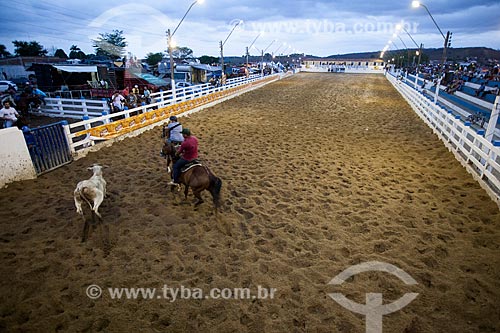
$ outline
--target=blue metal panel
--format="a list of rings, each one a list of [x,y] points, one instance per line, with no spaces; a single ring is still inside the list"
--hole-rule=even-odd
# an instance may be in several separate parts
[[[33,164],[38,175],[47,172],[72,161],[72,157],[69,146],[64,131],[63,125],[68,124],[64,121],[33,129],[27,127],[23,128],[23,131]]]

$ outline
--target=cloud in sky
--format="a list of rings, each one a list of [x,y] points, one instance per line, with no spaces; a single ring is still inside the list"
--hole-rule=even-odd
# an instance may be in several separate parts
[[[203,4],[195,4],[174,36],[178,45],[190,47],[197,57],[206,54],[215,56],[219,54],[219,41],[224,40],[232,29],[232,24],[237,20],[244,21],[234,31],[224,48],[224,55],[243,55],[246,47],[262,32],[250,53],[257,54],[275,40],[266,52],[287,53],[298,52],[323,56],[345,53],[381,50],[392,36],[396,24],[403,21],[417,43],[423,43],[425,47],[441,47],[444,41],[424,8],[412,9],[410,0],[397,2],[390,1],[342,0],[337,1],[279,0],[249,0],[245,2],[222,0],[206,0]],[[101,33],[110,32],[114,29],[123,30],[129,45],[127,50],[139,57],[144,57],[147,53],[165,51],[167,42],[165,31],[175,27],[193,1],[189,0],[143,1],[116,3],[95,0],[62,2],[54,0],[13,0],[3,4],[3,16],[0,32],[0,42],[13,52],[12,40],[36,40],[49,50],[53,47],[62,48],[67,52],[72,44],[76,44],[86,53],[93,53],[92,41]],[[500,49],[500,22],[497,14],[500,10],[500,1],[429,0],[424,2],[444,32],[453,31],[452,47],[483,46]],[[412,42],[406,34],[400,36],[408,47],[414,47]]]

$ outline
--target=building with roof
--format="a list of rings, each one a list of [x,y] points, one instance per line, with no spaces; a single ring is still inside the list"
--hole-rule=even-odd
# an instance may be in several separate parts
[[[383,59],[354,59],[332,58],[303,58],[301,64],[301,70],[308,72],[334,72],[357,73],[376,73],[381,72],[382,74],[386,64]]]

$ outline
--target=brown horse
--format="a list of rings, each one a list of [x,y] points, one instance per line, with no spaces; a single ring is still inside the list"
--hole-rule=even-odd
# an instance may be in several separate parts
[[[201,192],[205,190],[209,191],[211,193],[215,210],[217,212],[220,205],[220,192],[222,184],[222,180],[213,174],[207,166],[198,163],[188,168],[183,172],[182,172],[179,179],[181,184],[185,185],[184,195],[187,200],[189,188],[192,188],[193,195],[198,199],[194,206],[197,206],[204,202],[201,196]],[[170,167],[170,162],[175,163],[179,158],[176,154],[176,149],[174,145],[170,143],[165,143],[161,151],[161,155],[167,158],[167,170],[170,174],[171,178],[173,170]]]

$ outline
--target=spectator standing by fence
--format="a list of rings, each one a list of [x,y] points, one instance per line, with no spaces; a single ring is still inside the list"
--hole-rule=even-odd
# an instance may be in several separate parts
[[[38,98],[43,104],[44,105],[46,105],[45,99],[47,96],[44,92],[39,89],[35,87],[34,86],[32,92],[34,97]]]
[[[120,93],[116,93],[112,96],[112,100],[113,112],[118,112],[123,110],[123,104],[122,104],[125,99]]]
[[[19,115],[19,114],[16,109],[10,106],[10,102],[6,100],[3,104],[4,107],[0,110],[0,119],[4,120],[4,124],[3,127],[6,128],[11,127],[17,122]]]
[[[145,100],[147,104],[150,104],[151,102],[151,96],[150,98],[151,93],[147,86],[144,88],[143,95]]]

